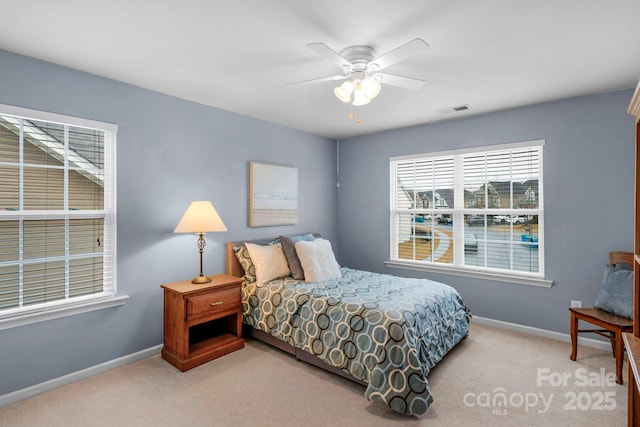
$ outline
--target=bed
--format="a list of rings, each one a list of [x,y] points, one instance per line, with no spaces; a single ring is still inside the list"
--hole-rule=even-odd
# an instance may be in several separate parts
[[[245,278],[242,294],[244,333],[292,354],[297,358],[325,369],[366,386],[365,398],[382,403],[396,412],[407,415],[423,415],[433,401],[427,378],[428,373],[451,349],[468,335],[471,313],[455,289],[447,285],[425,279],[414,279],[357,270],[339,266],[339,277],[311,282],[293,278],[293,267],[290,276],[281,277],[258,284],[249,276],[258,266],[247,266],[247,261],[236,253],[246,252],[246,246],[263,248],[278,243],[278,239],[261,239],[226,243],[226,273]],[[318,244],[322,239],[314,235]]]

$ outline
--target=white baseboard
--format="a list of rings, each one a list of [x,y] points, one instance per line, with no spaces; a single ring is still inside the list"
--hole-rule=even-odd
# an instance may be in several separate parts
[[[60,377],[0,396],[0,408],[17,402],[25,399],[72,383],[137,361],[160,353],[163,345],[158,345],[153,347],[115,359],[78,371]]]
[[[76,372],[0,396],[0,408],[22,400],[75,382],[128,364],[147,357],[153,356],[160,353],[163,345],[159,345],[128,355]],[[565,342],[570,342],[570,335],[566,334],[518,324],[501,321],[477,316],[472,316],[472,322],[475,323],[557,340]],[[590,347],[606,350],[611,350],[610,342],[579,337],[579,344]]]
[[[569,343],[571,342],[571,338],[569,334],[561,333],[542,329],[518,324],[491,319],[475,316],[472,317],[472,322],[484,325],[490,326],[543,337]],[[610,342],[596,339],[588,338],[578,337],[578,344],[603,350],[611,350],[611,346]]]

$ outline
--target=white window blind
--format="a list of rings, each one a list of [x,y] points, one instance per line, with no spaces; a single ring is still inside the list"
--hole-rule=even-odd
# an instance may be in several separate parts
[[[530,141],[476,149],[390,158],[391,186],[391,261],[400,261],[421,265],[439,266],[444,269],[503,273],[542,278],[544,274],[543,194],[542,177],[542,156],[544,141]]]
[[[0,321],[12,318],[110,298],[115,297],[115,135],[117,129],[114,125],[4,106],[0,106]]]

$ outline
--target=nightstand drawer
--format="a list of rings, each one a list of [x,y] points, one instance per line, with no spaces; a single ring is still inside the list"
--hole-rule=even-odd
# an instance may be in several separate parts
[[[241,291],[239,287],[235,287],[228,289],[224,289],[209,293],[187,297],[187,321],[206,316],[208,316],[225,311],[237,309],[241,307]]]

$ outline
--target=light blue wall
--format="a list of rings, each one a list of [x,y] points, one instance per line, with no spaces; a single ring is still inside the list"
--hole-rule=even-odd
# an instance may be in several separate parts
[[[196,275],[199,267],[195,235],[171,234],[191,200],[211,200],[226,224],[228,232],[208,235],[204,258],[205,274],[224,272],[224,241],[315,231],[336,242],[336,142],[332,140],[249,118],[6,52],[0,51],[0,103],[114,123],[119,126],[117,152],[118,293],[129,295],[130,299],[121,307],[0,331],[0,395],[26,387],[157,345],[162,343],[162,283],[187,279]],[[248,228],[248,162],[253,160],[299,167],[299,224],[295,226]]]
[[[162,343],[162,295],[159,284],[194,277],[198,267],[194,236],[170,233],[192,199],[211,199],[230,231],[208,235],[204,262],[207,275],[224,271],[223,241],[316,230],[333,241],[341,265],[408,276],[433,278],[459,288],[475,315],[567,333],[569,299],[579,299],[588,304],[595,300],[608,250],[632,250],[634,177],[634,121],[626,112],[631,90],[573,99],[339,141],[341,193],[338,200],[335,193],[336,146],[335,141],[182,100],[6,52],[0,51],[0,103],[76,116],[118,124],[118,291],[131,297],[123,307],[111,309],[0,331],[0,395],[8,393]],[[389,257],[389,156],[495,144],[545,138],[546,276],[556,282],[551,289],[386,268],[383,263]],[[248,228],[248,162],[252,160],[292,165],[299,168],[300,222],[297,226]]]
[[[594,303],[602,280],[603,268],[610,250],[633,251],[634,173],[634,118],[625,113],[633,91],[625,90],[599,95],[581,97],[500,112],[348,139],[339,142],[340,184],[338,215],[339,248],[342,264],[356,268],[414,277],[426,277],[452,285],[459,290],[475,315],[555,331],[567,333],[569,328],[568,308],[571,299],[582,300],[586,306]],[[389,256],[389,157],[394,156],[523,141],[545,138],[544,163],[546,276],[555,282],[551,289],[524,285],[388,268],[383,263]]]

